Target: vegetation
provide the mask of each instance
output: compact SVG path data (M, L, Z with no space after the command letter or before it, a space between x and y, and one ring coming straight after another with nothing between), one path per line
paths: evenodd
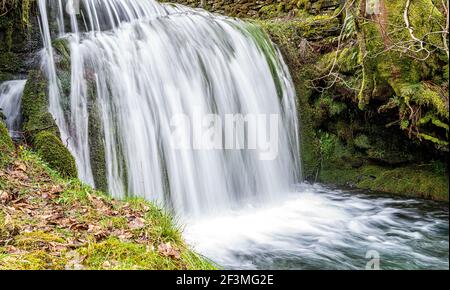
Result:
M65 179L53 170L34 153L27 148L20 147L15 158L11 155L9 165L0 169L0 269L215 269L214 265L190 250L181 238L181 231L169 214L152 204L140 199L114 200L75 179Z
M24 121L23 130L27 139L33 147L48 164L64 176L69 177L76 177L77 175L75 160L61 140L59 134L59 130L48 109L49 104L47 92L47 81L39 70L30 70L22 99L22 113Z
M11 161L11 157L12 153L14 150L14 145L11 139L8 134L9 134L7 129L5 125L1 120L0 123L0 167L2 167L9 163Z
M178 0L174 1L197 7L200 3L204 8L233 16L247 18L249 22L259 25L281 49L295 81L301 128L301 153L305 176L308 180L395 194L448 201L448 165L449 103L448 1L428 0L381 0L375 1L353 0L267 0L264 5L257 1ZM214 264L190 250L181 238L181 230L170 214L151 203L135 198L118 201L78 181L75 160L66 147L54 119L48 111L48 83L37 64L30 61L40 46L39 27L33 17L36 0L0 0L0 82L28 75L22 103L24 143L17 150L4 124L0 121L0 269L215 269ZM98 113L94 103L89 109L89 144L92 151L91 162L97 189L107 191L104 147ZM60 39L53 42L57 61L56 68L63 94L70 94L70 52L65 40ZM277 65L265 34L250 24L247 31L258 41L272 68ZM88 82L87 89L95 103L95 88ZM61 104L68 115L67 104Z
M11 79L12 76L23 71L26 65L24 56L34 49L35 38L39 37L39 35L32 35L30 27L30 19L34 5L34 0L0 0L0 82ZM33 31L38 31L38 26Z
M278 44L290 68L296 85L301 126L301 146L305 177L310 180L349 185L372 190L448 200L448 170L446 165L448 156L448 54L446 20L449 14L444 1L413 1L408 5L406 0L378 1L378 7L365 7L366 1L348 1L331 12L316 14L304 10L301 17L285 17L266 20L256 20L271 36L272 40ZM378 169L373 181L356 182L368 169ZM434 172L429 164L441 164L442 171ZM421 182L422 186L411 186L415 182ZM410 21L405 21L405 9ZM414 31L412 37L410 31L412 26Z
M47 161L50 167L58 171L62 176L69 177L77 177L77 170L73 156L70 153L58 137L50 132L46 131L42 131L35 135L33 142L33 146L36 151L43 159Z

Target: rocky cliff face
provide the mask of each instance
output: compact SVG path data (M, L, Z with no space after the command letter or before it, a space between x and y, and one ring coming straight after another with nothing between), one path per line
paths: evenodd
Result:
M0 82L16 78L22 78L27 74L28 68L35 65L33 54L40 46L40 40L39 27L33 13L33 6L34 0L22 1L6 1L0 2Z

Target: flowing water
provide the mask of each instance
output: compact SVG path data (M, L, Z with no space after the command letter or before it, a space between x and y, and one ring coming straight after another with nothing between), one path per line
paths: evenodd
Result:
M280 54L263 32L255 25L178 5L163 5L151 0L80 0L79 13L66 14L64 0L39 0L40 22L45 47L42 51L42 66L49 80L50 111L76 160L80 178L87 183L103 188L117 198L133 195L162 202L187 224L185 236L198 250L225 267L250 268L361 268L368 250L377 250L385 267L415 268L428 267L448 268L448 209L421 210L422 202L369 198L307 185L296 185L301 179L298 138L299 134L294 86ZM241 150L178 148L173 144L173 115L186 115L186 123L200 115L215 114L220 117L229 114L247 116L277 116L276 159L263 160L258 151L251 148ZM70 79L61 79L60 57L53 48L54 40L65 41L70 52ZM249 128L242 138L248 142L251 138ZM254 129L260 135L267 137L265 129Z
M21 123L21 102L23 91L27 80L14 80L12 81L7 81L0 84L0 105L1 111L6 118L6 124L12 138L20 137L19 134Z
M202 215L206 212L231 208L246 198L273 199L287 191L300 177L298 134L294 89L290 76L279 54L265 34L254 25L179 6L163 5L147 0L112 0L108 1L81 1L81 15L73 14L70 20L70 33L65 33L67 24L58 16L59 32L50 32L45 1L40 1L44 38L46 45L43 62L50 80L50 110L55 117L65 140L69 140L69 147L76 159L80 176L85 182L95 185L104 177L107 184L107 189L114 197L123 197L131 193L152 200L160 200L181 215ZM173 117L182 113L191 121L199 115L215 114L220 117L230 114L261 116L275 115L279 117L277 143L278 157L273 160L260 160L257 150L213 150L177 149L173 146ZM68 41L71 55L71 96L64 96L59 87L51 41L55 34ZM100 135L100 144L104 152L104 176L95 176L98 171L93 169L92 139L94 134ZM59 13L59 1L53 1L50 10ZM89 122L98 124L99 131L93 132ZM63 110L63 103L69 103L69 112ZM264 132L259 128L258 136Z
M429 201L391 197L354 191L333 189L319 185L301 184L289 197L263 206L254 206L250 203L238 210L232 210L219 216L209 216L186 221L185 237L195 249L225 268L234 269L360 269L373 268L373 259L379 259L379 268L384 269L449 269L449 248L448 205Z

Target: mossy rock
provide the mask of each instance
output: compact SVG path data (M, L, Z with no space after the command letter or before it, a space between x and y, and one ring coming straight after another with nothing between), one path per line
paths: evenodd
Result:
M58 171L62 176L74 178L77 177L77 171L74 157L70 153L68 150L57 136L51 132L46 131L42 131L35 136L32 143L34 150L48 163L50 167Z
M31 70L28 75L28 79L24 89L24 92L22 98L22 113L24 120L23 128L27 135L31 137L37 132L41 130L49 130L58 135L59 131L53 118L48 110L49 104L47 92L48 88L48 83L41 71L35 70Z
M100 113L98 109L97 102L96 97L97 99L96 87L92 82L88 82L88 92L90 97L90 101L88 107L89 120L88 124L89 128L89 137L88 141L90 150L90 159L94 181L96 189L106 192L108 189L107 175L106 171L105 148L105 144L103 132L103 126L102 126Z
M29 72L27 82L22 99L22 112L24 121L23 128L28 141L32 144L34 150L36 150L47 163L54 169L60 172L63 176L70 177L76 177L77 173L75 161L69 150L65 147L60 138L59 130L52 116L48 110L49 103L47 93L48 87L48 83L41 71L33 70Z
M0 168L2 168L8 164L11 160L15 147L13 142L9 135L8 131L5 125L1 120L0 123Z

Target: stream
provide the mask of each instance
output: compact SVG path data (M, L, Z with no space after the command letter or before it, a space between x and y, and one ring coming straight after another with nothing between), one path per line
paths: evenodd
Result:
M196 250L226 269L366 269L366 264L379 257L379 268L384 269L449 269L449 244L448 205L431 201L401 198L353 190L335 189L321 185L299 184L296 190L281 201L254 208L250 202L242 209L228 212L217 217L212 216L186 221L185 237Z

